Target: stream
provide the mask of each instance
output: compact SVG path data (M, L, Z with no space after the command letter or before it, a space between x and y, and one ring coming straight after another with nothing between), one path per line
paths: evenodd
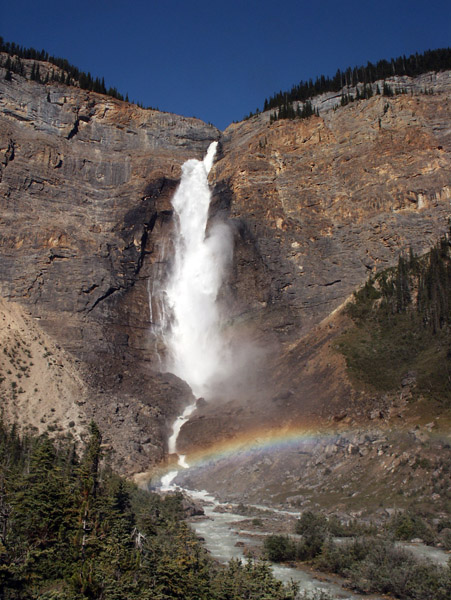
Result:
M247 531L241 532L233 525L250 518L230 512L214 512L217 506L229 506L216 501L214 497L203 491L183 490L193 498L202 502L206 518L201 520L192 520L190 524L196 535L204 540L204 544L212 557L222 563L226 563L233 558L246 560L243 550L243 545L252 541L252 537L260 534ZM311 592L315 591L328 593L331 598L343 600L353 600L365 598L373 600L383 600L380 596L370 595L362 596L343 589L337 579L327 575L327 581L318 579L308 572L298 568L282 565L272 564L271 568L275 577L287 584L292 580L298 583L300 592Z
M196 535L204 540L204 544L212 557L224 564L233 559L247 560L244 551L244 546L255 546L257 538L261 538L270 533L240 529L239 523L250 519L246 516L230 512L230 505L219 502L211 495L204 491L183 490L190 496L203 504L205 518L192 520L190 524ZM365 598L369 600L383 600L380 595L361 595L342 588L339 577L328 575L323 579L319 579L309 572L298 567L277 564L273 563L271 567L275 577L285 583L292 581L298 582L300 593L316 591L326 593L333 599L354 600ZM428 546L422 543L398 542L399 546L408 550L419 559L427 559L438 565L446 565L450 555L445 550ZM275 513L285 513L293 517L293 511L282 511L275 509ZM217 507L227 507L226 511L216 512ZM335 538L337 542L344 541L344 538ZM271 511L270 507L262 507L266 511ZM299 536L290 535L295 538Z

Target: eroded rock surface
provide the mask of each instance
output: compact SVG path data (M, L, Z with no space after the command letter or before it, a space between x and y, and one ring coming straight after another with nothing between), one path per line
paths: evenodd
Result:
M1 209L0 232L0 286L3 297L22 304L43 329L81 364L85 384L89 390L86 412L97 420L104 433L105 445L114 447L116 464L124 471L141 470L163 455L169 422L191 395L186 385L174 377L159 374L154 344L149 333L148 281L154 269L161 271L159 246L169 234L171 215L170 199L178 182L181 164L190 157L202 157L211 141L218 138L219 131L198 120L147 110L100 95L61 85L40 85L15 75L9 83L0 68L0 195Z
M450 73L437 75L440 83L435 94L420 93L428 77L411 93L388 98L380 96L325 111L306 120L269 122L267 113L230 126L223 135L220 156L214 167L215 210L229 216L236 230L235 258L228 301L234 312L234 326L239 335L245 333L266 350L265 361L256 368L255 385L235 391L231 398L203 408L183 428L180 443L186 452L193 446L214 444L221 436L228 440L252 428L318 423L333 414L351 410L357 419L366 414L366 400L352 388L346 376L344 362L329 347L343 324L335 323L332 315L373 272L396 264L400 253L412 248L417 255L427 251L449 227L451 188Z
M426 251L446 228L450 209L451 183L450 146L451 80L448 76L448 90L433 94L400 95L393 98L379 96L325 112L319 117L294 121L282 120L269 125L264 114L230 127L224 133L222 158L216 163L214 175L219 202L224 199L231 216L255 242L262 265L257 268L267 274L268 289L252 296L254 306L262 311L276 305L281 318L278 327L287 339L298 337L340 305L373 271L394 264L400 252L411 246L417 254ZM237 272L238 294L248 300L248 273L243 266L243 273ZM258 301L267 303L269 307L258 306Z
M346 377L343 360L331 351L332 340L343 324L334 320L333 313L374 270L395 264L400 252L410 247L419 254L427 250L448 227L451 191L450 73L423 76L409 94L387 98L378 96L333 110L336 97L319 99L320 115L306 120L269 122L269 114L259 115L220 132L198 120L139 108L107 97L58 84L40 85L13 74L9 83L0 68L0 292L8 302L21 304L26 319L37 319L42 330L71 357L87 399L76 427L94 417L104 434L104 445L112 450L114 465L126 474L146 470L164 456L169 425L191 395L187 385L173 376L159 373L159 343L149 330L159 314L150 312L148 291L164 276L173 223L170 200L180 177L180 165L189 158L201 158L212 140L221 138L217 159L209 177L215 193L211 216L228 220L234 232L235 254L227 285L220 294L228 316L226 330L238 347L249 343L243 379L222 392L221 403L204 403L182 430L180 449L202 447L241 435L247 429L315 423L332 418L367 419L377 407L354 391ZM14 398L5 387L5 401L10 405ZM73 405L81 399L72 393ZM436 93L420 93L426 87Z

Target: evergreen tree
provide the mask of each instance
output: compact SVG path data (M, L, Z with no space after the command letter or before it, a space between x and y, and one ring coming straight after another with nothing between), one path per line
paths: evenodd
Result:
M164 498L138 489L110 471L100 469L101 434L94 422L90 426L90 436L81 460L74 457L74 443L62 442L57 446L46 436L35 437L19 436L15 426L7 428L0 419L0 599L7 600L59 599L63 600L240 600L244 598L282 600L294 598L295 590L286 588L274 579L265 565L233 563L226 569L219 568L209 557L183 519L181 494L174 494ZM87 502L90 514L84 519Z
M407 58L403 56L396 59L378 61L375 65L369 62L366 66L348 68L343 71L338 69L334 77L326 77L322 75L315 80L303 81L292 87L290 91L284 92L280 91L264 101L264 110L278 109L282 104L297 102L302 102L322 93L343 91L344 96L350 95L344 93L344 88L357 86L357 96L370 98L373 93L371 84L379 80L383 80L396 75L407 75L413 78L424 72L451 69L451 48L445 48L425 52L421 55L415 54ZM358 84L368 85L366 94L371 94L366 96L358 86ZM342 99L343 105L353 99L348 96L347 100ZM392 95L393 91L386 89L387 95ZM375 94L380 94L380 90L377 85Z
M383 87L383 95L385 96L392 97L394 94L393 90L384 80Z

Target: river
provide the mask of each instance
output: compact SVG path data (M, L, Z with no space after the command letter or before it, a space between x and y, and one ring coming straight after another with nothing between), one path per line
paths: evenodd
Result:
M204 540L205 546L213 558L222 563L226 563L233 558L246 560L243 550L243 544L252 543L251 531L240 532L234 525L249 518L229 511L217 512L216 508L222 506L230 506L219 503L209 493L189 490L184 490L194 499L202 501L206 519L192 519L191 526L197 535ZM362 596L343 589L336 578L328 576L327 581L315 578L311 573L298 568L282 565L272 564L271 568L275 577L283 582L288 583L292 580L298 583L300 592L311 592L316 591L326 593L333 599L350 600L363 599L382 600L381 596Z

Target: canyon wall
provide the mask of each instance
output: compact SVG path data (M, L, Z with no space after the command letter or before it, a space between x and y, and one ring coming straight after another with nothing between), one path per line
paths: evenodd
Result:
M164 265L159 264L159 245L169 238L171 211L170 200L179 179L181 163L194 156L201 158L211 141L220 137L216 129L196 119L148 110L104 96L57 84L43 86L14 74L11 82L5 81L3 70L0 74L0 195L1 209L0 232L0 291L5 300L22 305L35 324L67 352L88 390L83 399L74 395L73 401L81 404L81 425L94 417L104 433L105 448L114 448L114 460L122 471L142 469L163 455L168 429L168 416L176 413L190 394L185 384L170 375L160 375L155 346L150 335L151 326L148 302L148 281L154 269L164 273ZM16 375L12 372L1 385L5 403L14 403L11 385ZM32 425L42 431L57 425L48 419L44 407ZM30 394L29 402L37 404L39 400ZM59 401L53 397L43 404Z
M188 447L235 434L251 426L289 423L295 420L326 419L358 400L347 381L342 362L325 351L335 330L329 316L376 270L395 264L401 251L425 252L448 227L451 192L450 72L430 75L408 93L389 98L378 96L336 108L331 98L323 98L320 115L303 120L269 122L269 114L261 114L221 131L196 119L148 110L101 95L58 84L40 85L13 74L9 83L0 68L0 290L6 306L18 304L37 329L63 351L84 390L73 392L78 430L93 417L99 424L115 465L126 474L146 469L164 456L169 424L190 395L185 383L160 371L158 340L152 334L147 292L168 268L161 248L170 246L172 225L171 197L179 181L181 164L189 158L201 158L212 140L220 139L220 149L209 178L214 192L212 218L227 219L234 232L235 258L223 296L231 338L251 344L256 353L249 387L226 395L220 405L203 406L184 428L181 443ZM41 432L55 424L49 412L59 396L53 392L44 408L36 407L34 424ZM14 369L0 385L5 404L12 404ZM30 403L37 402L31 390L25 390Z
M270 122L268 112L230 126L222 136L222 152L213 169L215 189L214 209L227 215L236 230L235 259L227 303L234 313L233 324L241 337L244 330L266 354L259 364L256 359L254 384L215 405L206 406L183 428L180 443L185 451L205 440L206 447L216 439L238 437L246 431L277 426L290 427L328 421L331 417L352 412L355 418L364 419L376 408L348 382L343 358L329 349L337 335L346 325L342 319L334 320L333 315L372 274L397 263L399 255L412 250L421 256L449 227L451 191L450 72L422 76L409 93L388 98L381 96L332 108L330 94L317 98L318 107L329 103L329 108L308 119ZM434 86L434 93L423 93L428 84Z
M267 113L229 127L222 138L223 156L215 165L214 177L219 202L223 203L245 238L254 240L269 287L264 295L252 292L245 305L261 309L260 303L277 306L278 315L271 325L280 331L282 338L295 339L335 309L373 272L393 264L401 252L410 247L419 254L427 250L447 227L451 195L450 149L451 133L449 127L451 78L448 72L439 75L438 92L430 95L420 93L399 95L392 98L380 96L322 112L319 117L300 120L281 120L269 125ZM251 277L244 272L246 266L238 262L236 280L242 298ZM255 262L250 271L255 272Z

